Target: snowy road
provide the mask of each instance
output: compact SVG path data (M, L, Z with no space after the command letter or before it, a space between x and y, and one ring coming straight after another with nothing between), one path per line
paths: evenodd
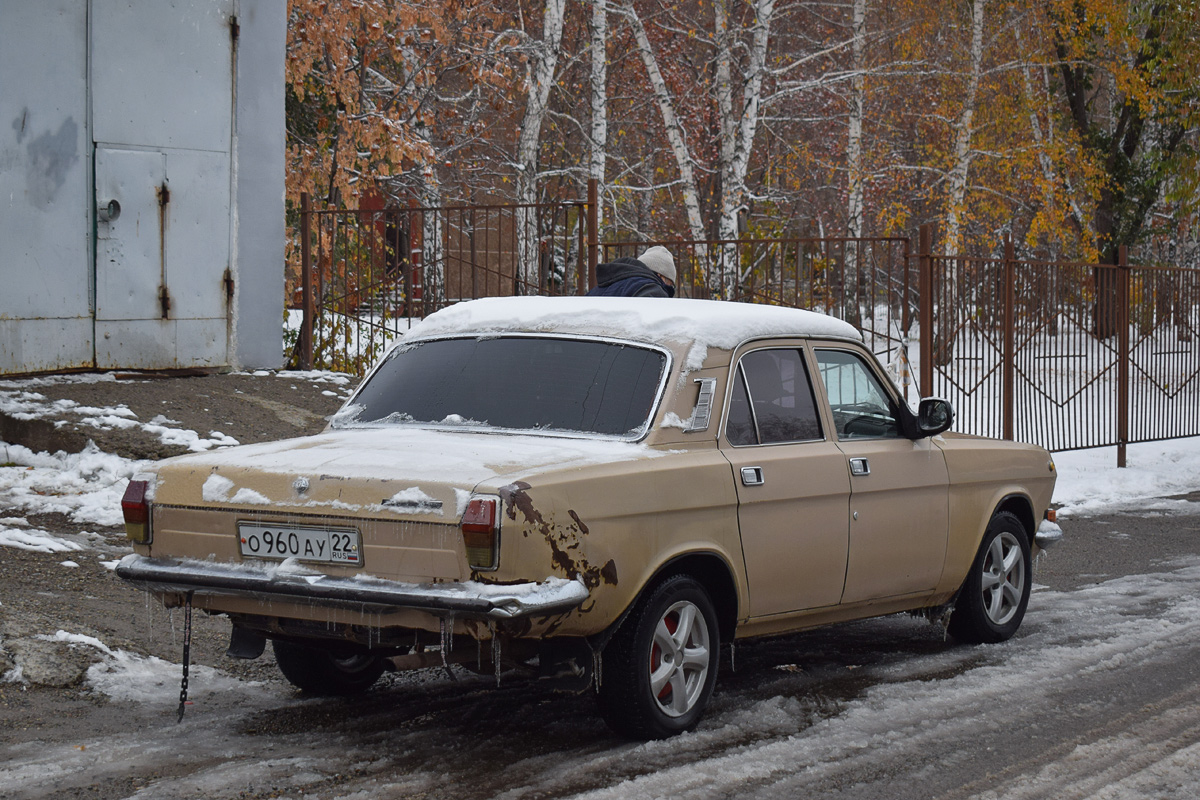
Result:
M724 797L983 798L1187 798L1200 796L1200 560L1186 553L1200 517L1173 515L1152 520L1121 516L1074 520L1069 530L1076 545L1040 565L1037 578L1074 585L1089 562L1128 545L1130 535L1116 528L1145 527L1138 535L1162 540L1139 549L1155 553L1153 569L1062 590L1038 589L1019 637L1002 645L966 647L943 641L940 631L920 619L894 617L738 646L734 673L727 653L712 710L698 731L663 743L633 744L614 738L593 713L591 698L551 695L520 675L508 675L497 691L489 679L462 672L454 683L436 670L389 680L365 697L351 701L301 700L280 682L254 684L207 671L192 677L194 704L180 726L174 723L178 665L121 655L91 677L95 688L115 698L102 706L83 704L71 724L86 732L56 743L38 739L2 748L0 797L209 798L259 797L370 798Z
M1129 470L1114 470L1110 452L1062 454L1056 499L1065 505L1066 540L1035 567L1036 588L1024 626L1010 643L969 647L945 641L939 628L903 615L742 645L725 653L711 710L697 731L665 742L635 744L615 738L596 716L592 697L548 694L532 679L509 672L498 690L490 677L434 670L388 676L366 696L350 700L302 699L279 678L268 657L248 665L222 656L229 623L199 616L187 717L175 724L180 678L179 622L112 577L104 565L128 550L110 515L133 464L101 452L54 458L9 447L0 470L0 613L0 712L0 798L348 798L655 798L1105 798L1200 798L1200 439L1135 448ZM95 662L80 685L29 684L3 663L4 647L14 658L19 646L78 650Z

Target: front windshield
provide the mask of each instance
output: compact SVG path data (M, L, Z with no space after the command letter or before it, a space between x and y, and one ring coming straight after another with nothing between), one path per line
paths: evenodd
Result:
M636 435L647 425L666 367L666 355L656 350L610 342L559 338L510 336L490 338L456 338L418 342L397 348L363 386L350 405L332 420L336 427L370 424L437 423L459 426L589 433L621 436Z

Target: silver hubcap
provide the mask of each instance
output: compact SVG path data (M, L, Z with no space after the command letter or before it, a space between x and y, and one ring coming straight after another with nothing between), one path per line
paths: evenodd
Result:
M704 688L709 670L710 644L707 622L697 606L688 601L680 601L669 607L657 623L654 633L650 656L650 688L660 709L670 717L680 717L694 707Z
M983 564L982 585L983 606L990 621L996 625L1003 625L1009 622L1017 612L1025 587L1025 562L1019 542L1012 533L1002 532L991 542Z

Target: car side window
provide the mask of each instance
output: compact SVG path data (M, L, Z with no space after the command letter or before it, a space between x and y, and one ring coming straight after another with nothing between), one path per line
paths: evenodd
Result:
M814 440L823 438L811 383L801 351L794 349L756 350L745 355L736 367L725 437L734 445L765 444Z
M816 349L816 356L822 381L833 413L835 427L839 440L863 438L900 438L902 434L899 422L899 410L870 367L857 354L841 350L828 350Z

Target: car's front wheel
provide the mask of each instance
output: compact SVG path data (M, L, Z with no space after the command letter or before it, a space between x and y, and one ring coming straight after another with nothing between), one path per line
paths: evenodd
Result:
M948 628L950 634L961 641L980 643L1001 642L1011 637L1020 626L1027 607L1031 586L1031 551L1028 533L1018 518L1010 512L997 512L989 523L975 560L956 601Z
M383 656L365 651L339 653L325 648L285 641L275 640L272 644L277 664L286 679L296 687L309 694L327 696L346 696L363 693L376 682L384 670Z
M716 677L719 654L719 633L715 609L705 588L688 575L676 575L665 580L643 597L604 651L599 696L600 711L608 724L617 733L636 739L665 738L690 729L697 724L711 696Z

